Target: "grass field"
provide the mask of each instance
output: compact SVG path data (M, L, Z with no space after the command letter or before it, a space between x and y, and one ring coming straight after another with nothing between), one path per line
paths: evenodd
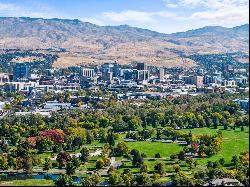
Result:
M225 159L225 163L228 164L231 162L231 159L233 155L239 155L240 153L241 152L249 150L249 128L245 128L245 130L241 131L239 127L235 130L223 130L222 128L218 128L222 131L223 139L223 148L221 152L209 158L199 159L198 163L203 165L206 164L208 160L214 161L219 159L223 157ZM218 129L204 128L199 128L195 129L192 129L191 132L194 134L215 134L217 130ZM185 129L184 131L191 131Z
M54 182L52 180L38 179L27 179L25 180L20 180L4 181L0 181L0 186L54 186Z
M152 142L139 141L137 142L129 142L127 143L130 150L135 149L139 150L141 153L145 153L148 158L154 158L156 153L160 153L161 157L169 158L171 154L176 153L177 153L182 150L182 146L180 146L177 144L170 143Z
M190 169L187 164L183 161L174 160L170 160L170 155L175 153L179 153L184 147L174 143L149 142L147 141L139 141L137 142L127 142L129 150L136 149L143 153L147 155L143 162L147 164L149 173L154 173L154 166L159 162L163 163L165 171L168 173L174 172L173 165L175 164L179 164L182 171L189 172ZM225 130L220 127L217 129L207 128L184 129L180 131L187 132L191 131L193 135L194 134L215 134L218 130L222 130L223 142L223 146L222 150L218 154L213 156L209 158L198 158L198 164L203 166L207 165L208 160L214 161L224 157L225 161L225 164L230 165L232 156L241 154L239 153L241 152L249 150L249 127L245 128L242 132L239 127L235 130ZM29 179L24 180L0 181L0 186L53 186L54 184L52 180L45 180ZM77 169L82 170L95 170L96 161L100 157L92 157L89 162L84 165L82 165ZM119 171L122 172L128 167L132 173L137 174L140 170L140 168L133 167L131 161L129 161L119 168ZM95 141L88 146L100 146L104 144L97 141ZM148 158L154 158L156 153L160 153L162 160L152 159ZM52 153L44 153L40 155L42 159L48 157ZM117 142L123 141L125 135L121 134ZM190 170L192 171L199 169L194 167ZM115 160L120 160L125 158L120 157ZM170 178L164 178L165 183ZM79 152L80 150L75 151ZM93 150L90 151L93 152Z
M198 163L202 165L206 165L208 160L214 161L219 159L223 157L225 160L225 164L229 164L233 155L239 155L241 151L242 152L248 150L249 150L249 128L245 128L245 130L241 131L239 127L235 130L223 130L221 127L219 128L222 132L223 136L223 149L218 154L213 156L209 158L198 159ZM145 153L148 158L152 158L154 157L156 153L160 153L161 157L168 158L171 154L176 153L177 153L182 150L183 147L178 145L178 144L167 143L155 142L148 142L142 141L144 142L137 141L139 142L128 142L129 149L136 149L140 151L141 153ZM214 134L216 133L218 129L206 128L198 128L194 129L191 129L192 134ZM189 132L191 130L190 129L184 129L180 131Z

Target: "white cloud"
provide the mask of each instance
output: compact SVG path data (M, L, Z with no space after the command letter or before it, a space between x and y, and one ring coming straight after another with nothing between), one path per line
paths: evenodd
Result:
M247 0L176 0L168 0L167 3L170 4L174 2L178 5L178 7L182 8L183 12L190 12L185 16L181 16L179 12L176 17L175 16L176 20L184 20L187 22L192 21L196 21L200 23L200 25L218 25L225 26L229 27L246 23L250 22L249 21L249 1Z
M152 13L148 12L137 11L129 10L125 10L127 11L117 12L104 12L102 15L103 17L115 22L136 21L135 22L153 22Z
M82 18L78 19L81 20L83 22L87 22L99 25L103 26L101 25L105 25L103 21L99 19L95 18Z
M29 4L31 5L27 7L27 6L24 7L9 3L1 3L0 1L0 15L12 17L27 17L52 18L56 17L56 15L54 11L48 10L50 9L37 3L33 4Z
M171 3L167 3L166 6L166 7L171 8L178 8L178 5L176 4Z
M234 8L242 6L248 6L249 3L248 0L180 0L178 1L179 5L186 6L190 6L199 8L200 6L201 8L204 7L210 9L216 10L226 8L230 8L228 7Z
M248 8L242 7L239 7L235 8L226 8L215 10L210 10L206 11L198 12L193 13L190 17L190 19L200 20L214 25L218 25L229 26L243 24L249 22L249 13Z
M115 22L125 22L129 21L134 22L145 23L154 22L156 17L171 18L177 17L176 16L176 14L172 12L163 11L155 12L148 12L129 10L125 10L127 11L117 12L104 12L100 17L99 15L99 19L108 20Z
M190 19L193 19L202 21L208 24L227 26L232 26L241 24L249 22L249 7L248 0L204 0L199 2L197 6L205 7L208 10L195 12L190 16ZM191 0L182 0L187 2L186 3Z

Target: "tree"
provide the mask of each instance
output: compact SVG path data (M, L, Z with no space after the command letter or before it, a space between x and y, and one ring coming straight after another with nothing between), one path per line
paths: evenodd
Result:
M115 144L115 140L113 134L114 133L109 133L107 137L107 142L110 146L114 146Z
M231 160L231 162L235 167L239 162L239 158L235 155L234 155Z
M17 157L28 158L29 158L30 154L30 146L29 142L25 141L23 142L22 142L17 146L16 155Z
M133 165L137 166L137 167L142 165L143 163L143 159L141 155L138 150L134 149L131 151L131 155L133 156L132 163Z
M42 153L46 151L51 149L52 143L50 140L51 139L45 138L38 138L36 141L36 148L38 149L39 153Z
M209 168L207 174L210 179L221 178L223 178L225 175L224 169L222 168Z
M40 137L52 139L50 140L57 144L63 143L64 141L64 135L65 137L63 130L55 129L53 130L48 130L40 131Z
M66 174L69 175L73 175L75 173L76 167L72 162L68 162L66 165L66 169L65 167L66 170Z
M162 163L157 163L154 167L154 168L157 172L158 173L162 176L165 174L165 171Z
M173 170L174 169L176 173L179 172L180 172L181 168L178 164L174 164L173 166Z
M87 130L86 133L86 142L87 144L91 144L94 140L94 137L91 131L89 130Z
M101 176L97 173L93 173L95 174L92 174L91 178L94 185L94 186L98 186L99 182L100 184L101 178Z
M8 170L9 168L8 160L7 156L2 155L1 157L0 155L0 169L3 170Z
M155 158L161 158L161 157L160 153L156 153L155 156Z
M64 167L71 159L70 154L66 152L60 152L57 156L56 160L57 160L58 163L60 168Z
M194 173L194 177L197 179L204 179L206 176L206 171L202 170L199 170Z
M23 170L27 173L31 173L32 172L33 164L31 158L26 158L28 159L23 159Z
M110 158L106 156L103 156L102 159L105 167L109 166L111 162L110 163Z
M136 179L135 179L137 183L137 187L138 185L149 186L150 182L150 179L147 173L142 173L138 175L136 175Z
M141 166L140 171L141 173L145 172L146 174L148 172L148 168L147 164L143 163Z
M9 153L7 157L8 161L8 167L10 168L15 167L16 163L16 159L11 155Z
M112 186L117 185L121 184L121 180L122 180L118 171L116 170L117 171L112 171L109 175L109 181L110 185L114 185Z
M76 168L80 166L81 163L80 162L79 158L75 156L72 156L71 161L72 163Z
M171 175L172 185L175 186L196 186L197 184L195 180L189 177L183 172L179 172L177 173L172 176Z
M58 153L62 151L63 149L62 150L62 145L61 144L57 144L53 146L52 149L53 153Z
M55 185L58 186L73 186L74 184L74 182L72 177L68 175L60 175L56 181L55 180Z
M212 161L208 161L207 164L207 168L212 168L213 166L213 162Z
M44 166L43 170L47 171L51 169L52 169L52 163L50 159L49 158L45 158Z
M192 158L191 157L187 157L189 158L186 158L186 163L188 164L190 169L192 169L193 164L194 162Z
M115 148L115 153L117 156L128 155L128 147L126 143L124 142L120 142L116 145L118 146Z
M178 157L180 160L184 160L185 158L185 152L184 151L180 151L179 155L178 153Z
M125 184L125 186L132 186L134 182L132 174L129 172L126 173L122 176L123 184Z
M220 158L219 161L219 162L222 167L225 163L225 159L224 158Z
M151 184L152 182L152 186L163 186L163 182L162 182L159 180L161 176L159 175L161 174L155 173L154 173L152 177Z
M82 184L82 186L94 186L93 183L92 178L93 177L88 175L83 181Z
M99 159L98 161L97 159L96 165L96 169L102 169L103 168L105 164L103 160L104 159Z
M81 155L80 156L80 160L85 163L86 162L87 162L90 155L89 150L87 147L83 147L81 151L80 150Z

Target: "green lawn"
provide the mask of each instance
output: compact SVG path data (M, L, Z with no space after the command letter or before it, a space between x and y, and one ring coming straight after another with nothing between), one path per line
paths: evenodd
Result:
M206 164L208 160L214 161L219 159L223 157L225 159L225 163L228 164L231 162L231 159L233 155L239 155L240 153L241 152L249 150L249 128L245 127L245 131L241 131L239 127L235 130L223 130L221 126L219 129L222 131L223 139L223 148L221 152L209 158L199 159L198 163L204 165ZM217 130L218 129L204 128L197 128L195 129L191 129L192 134L215 134ZM187 129L181 130L189 132L190 130Z
M4 181L0 181L0 186L54 186L54 182L52 180L38 179L27 179L25 180L20 180Z
M141 153L145 153L148 158L154 158L156 153L160 153L161 157L169 158L171 154L175 153L179 153L182 149L184 147L177 145L179 144L170 143L152 142L143 141L140 141L136 142L127 142L128 146L130 150L135 149L139 150Z
M213 156L209 158L198 159L198 164L205 165L206 165L208 160L214 161L219 159L223 157L225 160L225 164L230 164L232 156L235 155L239 155L241 151L242 152L248 150L249 150L249 128L247 127L246 126L244 131L241 131L239 127L235 130L223 130L223 127L219 127L218 129L208 128L185 129L181 130L182 131L187 132L191 131L194 134L215 134L218 130L219 128L222 132L223 138L223 149L218 154ZM139 150L141 153L145 153L148 158L152 158L154 157L156 153L160 153L161 157L168 158L169 158L171 154L175 153L179 153L179 151L181 151L183 147L176 144L169 143L153 142L139 141L137 142L127 142L127 144L130 150L135 149ZM152 170L155 163L156 162L152 162L152 163L147 161L147 164L149 164L149 169ZM171 170L168 166L167 170Z

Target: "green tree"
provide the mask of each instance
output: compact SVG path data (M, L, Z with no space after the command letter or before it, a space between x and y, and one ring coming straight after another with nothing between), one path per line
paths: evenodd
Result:
M137 183L137 185L149 186L150 184L150 178L147 173L142 173L138 175L136 175L136 179L135 179Z
M141 173L145 172L146 174L148 172L148 168L147 164L143 163L141 166L140 171Z
M50 139L46 138L39 138L38 140L37 138L36 145L37 150L38 148L39 153L41 153L47 151L51 149L52 143Z
M172 182L173 186L195 186L197 185L195 180L186 175L184 172L179 172L177 173L172 176L171 177Z
M163 186L163 182L162 182L159 180L161 176L159 175L161 174L155 173L154 173L151 180L152 186Z
M45 160L43 170L47 171L51 169L52 169L52 163L50 159L49 158L45 158Z
M81 163L78 157L74 156L72 156L71 161L72 163L76 168L79 167Z
M174 169L176 173L181 171L181 167L177 164L174 164L173 166L173 170Z
M7 156L2 156L4 155L0 156L0 169L3 170L8 170L9 168L8 160Z
M125 186L132 186L134 182L134 180L132 174L129 172L125 173L122 177L123 183Z
M165 174L165 171L162 163L157 163L154 167L154 168L157 172L158 173L162 176Z
M27 173L31 173L32 171L33 166L32 159L30 158L26 158L28 159L23 159L23 170Z
M81 155L80 156L80 160L85 163L86 162L87 162L90 155L89 150L87 147L83 147L81 151L80 150Z
M132 162L133 165L139 167L137 166L141 166L143 163L143 159L141 155L138 150L134 149L130 152L133 157Z
M86 133L86 142L87 144L91 144L94 140L94 137L91 131L89 130L87 130Z
M116 149L115 147L115 153L117 156L128 155L128 151L129 152L127 144L124 142L119 142L117 145Z
M58 186L73 186L74 184L74 182L72 177L68 175L60 175L56 181L55 180L55 185Z
M115 144L115 139L113 133L109 133L107 137L107 142L110 146L114 146Z
M219 161L219 162L222 167L225 163L225 159L224 158L220 158Z
M104 159L100 159L96 161L96 169L102 169L105 165L105 164L103 160Z
M232 155L231 163L235 166L239 163L239 159L235 154L233 157Z
M109 175L109 181L110 185L116 186L114 185L120 185L122 181L121 176L120 178L120 173L116 170L117 171L112 171Z
M73 175L75 173L76 167L72 162L68 162L66 165L66 169L65 167L66 173L68 175Z
M192 158L191 157L187 157L189 158L186 158L186 162L189 166L190 169L192 169L194 162Z

